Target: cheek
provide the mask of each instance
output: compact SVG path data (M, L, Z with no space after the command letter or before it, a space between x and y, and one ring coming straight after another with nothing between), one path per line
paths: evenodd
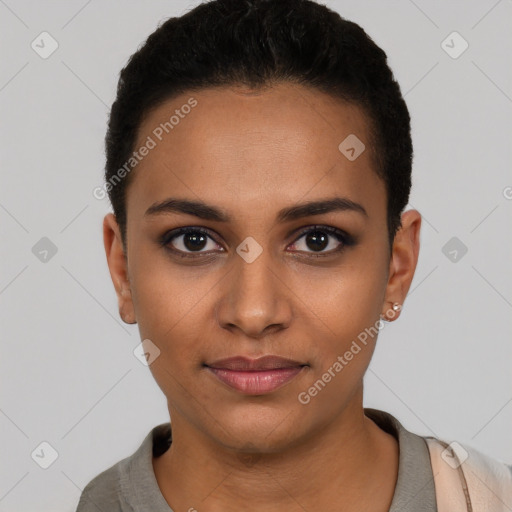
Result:
M175 340L184 325L188 325L195 316L203 312L205 301L208 291L214 284L213 278L204 277L203 272L198 268L188 268L171 262L165 257L159 254L158 258L154 256L145 263L142 258L134 265L133 276L132 296L141 335L148 338L155 338L159 344L166 345L169 340Z
M178 266L167 261L158 264L158 258L153 258L153 265L138 265L139 273L134 272L134 291L132 295L141 339L150 339L160 350L159 357L150 365L150 369L159 386L168 397L186 395L184 389L191 389L194 385L193 380L204 362L205 354L214 353L212 346L214 342L213 330L215 318L213 313L212 298L216 291L216 286L222 286L222 275L206 268Z
M338 357L347 353L347 358L352 358L349 365L353 371L364 371L371 358L377 337L381 310L386 288L386 264L369 255L362 255L356 264L342 266L333 271L323 283L317 280L317 287L310 289L307 304L311 306L312 313L303 327L308 336L312 338L313 360L319 370L323 371L334 363ZM313 321L315 326L313 331Z
M309 301L313 300L319 311L323 312L336 327L364 326L368 320L372 320L379 315L385 293L386 283L386 268L383 263L377 261L370 256L363 255L359 261L338 267L324 276L322 286L318 286L309 290Z
M359 390L365 373L371 361L379 331L379 316L381 309L383 289L382 280L377 272L364 272L355 267L331 283L327 293L316 296L318 311L322 311L321 322L315 321L319 329L313 332L311 320L307 320L305 328L309 339L307 350L311 357L311 367L309 375L296 398L307 408L311 417L324 418L337 410L342 410L354 395Z
M199 293L192 288L179 294L170 286L165 288L165 281L159 283L164 285L164 289L157 290L144 287L143 290L138 289L137 302L137 321L142 339L148 338L157 345L161 352L162 360L165 360L167 366L173 368L181 367L185 362L188 366L200 364L201 357L200 350L208 341L204 337L205 331L203 327L208 314L205 308L207 302L204 293Z

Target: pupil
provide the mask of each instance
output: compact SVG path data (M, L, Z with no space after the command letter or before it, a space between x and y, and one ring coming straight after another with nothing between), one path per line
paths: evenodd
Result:
M323 233L319 231L315 231L308 234L306 238L306 244L312 242L313 247L308 245L311 249L320 250L324 249L328 244L327 236Z
M200 233L199 234L191 233L186 233L184 237L184 244L188 250L193 250L200 249L204 248L204 245L206 241L206 236Z

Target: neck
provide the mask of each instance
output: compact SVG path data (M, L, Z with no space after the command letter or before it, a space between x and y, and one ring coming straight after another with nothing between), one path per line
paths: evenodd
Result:
M342 416L313 435L278 453L259 453L243 454L221 447L192 427L178 414L173 413L172 422L173 441L168 451L153 462L156 478L163 495L174 510L194 510L212 512L246 509L249 502L254 509L270 512L281 510L294 511L317 510L345 512L359 510L388 511L393 497L398 471L398 444L395 438L381 430L375 423L364 415L362 404L355 403L343 411Z

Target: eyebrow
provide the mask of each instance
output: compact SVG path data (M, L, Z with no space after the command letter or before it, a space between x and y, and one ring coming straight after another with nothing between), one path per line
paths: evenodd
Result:
M310 216L319 215L336 211L351 211L356 212L368 217L368 213L362 205L347 198L343 197L335 197L322 200L316 200L295 205L281 209L278 213L276 217L277 222L287 222ZM207 220L227 223L232 221L232 217L224 210L218 207L204 203L203 201L172 198L168 198L160 202L155 203L146 210L144 217L168 213L181 213L195 216L202 219Z

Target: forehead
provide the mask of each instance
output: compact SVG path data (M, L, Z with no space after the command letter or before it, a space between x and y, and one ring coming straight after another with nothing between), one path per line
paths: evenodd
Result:
M211 204L218 204L221 199L225 210L237 212L242 204L247 212L259 207L275 205L277 211L281 206L304 199L339 194L358 202L370 203L368 209L385 207L384 185L375 173L367 119L359 107L346 103L315 90L292 84L281 84L259 91L238 87L220 87L185 93L163 103L148 114L140 125L135 149L149 144L153 147L137 164L127 195L127 206L141 215L152 204L169 196L199 199ZM359 152L365 147L356 159L351 158L355 152L346 154L347 144Z

